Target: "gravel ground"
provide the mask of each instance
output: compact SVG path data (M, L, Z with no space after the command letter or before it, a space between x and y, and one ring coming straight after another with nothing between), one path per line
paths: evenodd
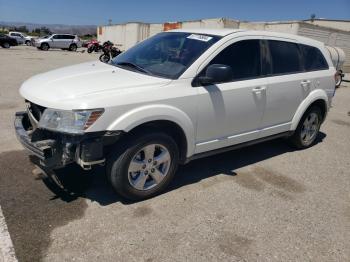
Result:
M284 140L278 140L192 162L180 168L173 184L167 192L150 200L134 203L126 202L113 193L105 180L103 167L85 173L73 165L56 173L58 179L65 190L36 170L15 138L12 124L14 112L24 108L23 100L18 94L19 85L32 75L62 66L97 59L96 54L55 51L42 52L30 47L16 47L9 50L0 49L0 121L1 125L0 148L0 203L19 261L199 261L350 261L350 125L350 83L338 89L329 116L323 125L316 145L307 150L295 151L288 147Z

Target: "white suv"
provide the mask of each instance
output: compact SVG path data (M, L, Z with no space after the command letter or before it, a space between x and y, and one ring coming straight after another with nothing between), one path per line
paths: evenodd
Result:
M183 164L193 159L279 137L287 137L297 148L307 148L313 144L318 134L320 126L325 118L335 91L335 69L323 44L313 40L293 35L259 31L192 29L163 32L140 43L115 58L108 64L97 61L68 67L35 76L23 83L20 92L28 104L27 112L16 113L15 127L18 137L22 144L41 160L41 165L48 169L58 168L74 162L86 170L95 165L106 165L106 172L111 183L117 192L130 199L145 199L163 191L173 178L179 163Z
M76 51L78 47L79 48L82 47L82 43L80 39L77 35L63 34L55 34L51 35L48 35L41 38L35 40L34 45L35 46L39 49L45 51L49 50L51 48L61 49L63 50Z

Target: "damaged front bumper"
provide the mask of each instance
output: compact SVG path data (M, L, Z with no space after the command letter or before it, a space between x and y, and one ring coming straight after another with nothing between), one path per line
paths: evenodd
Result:
M33 128L26 112L16 112L14 124L17 137L21 144L33 155L39 159L41 165L51 169L62 167L70 163L75 162L80 165L83 169L91 169L91 166L99 164L102 165L105 163L105 156L109 147L117 142L123 134L121 131L114 131L92 132L81 135L76 135L50 131L37 128Z

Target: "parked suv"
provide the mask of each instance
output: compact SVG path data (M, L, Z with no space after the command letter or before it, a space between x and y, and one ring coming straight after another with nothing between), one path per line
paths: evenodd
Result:
M27 111L16 113L15 128L19 139L25 147L41 161L41 165L47 169L59 168L73 162L88 170L95 165L105 165L109 181L118 193L130 199L144 199L155 195L164 190L173 178L178 165L194 159L280 137L287 137L296 148L307 148L315 143L320 127L326 116L335 91L335 69L323 44L317 41L293 35L260 31L188 29L164 32L145 40L115 58L108 64L96 61L68 67L35 76L23 83L20 92L27 102Z
M30 44L31 46L31 42L32 38L31 37L26 35L26 34L19 32L9 32L9 36L10 36L16 39L19 45L20 44L25 44L29 46Z
M51 48L55 48L64 50L75 51L82 46L82 44L78 36L77 35L63 34L52 34L54 35L45 36L41 38L35 40L34 45L39 49L46 51L50 49Z

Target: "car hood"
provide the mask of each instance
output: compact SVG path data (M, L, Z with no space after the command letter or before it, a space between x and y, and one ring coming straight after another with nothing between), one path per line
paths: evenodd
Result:
M118 93L132 93L133 90L138 92L142 89L149 89L155 87L159 87L168 84L172 80L155 77L106 64L99 61L94 61L58 69L37 75L29 79L23 83L20 89L20 94L27 100L42 106L47 107L61 109L81 109L88 106L84 100L84 98L91 101L95 97L118 95Z

